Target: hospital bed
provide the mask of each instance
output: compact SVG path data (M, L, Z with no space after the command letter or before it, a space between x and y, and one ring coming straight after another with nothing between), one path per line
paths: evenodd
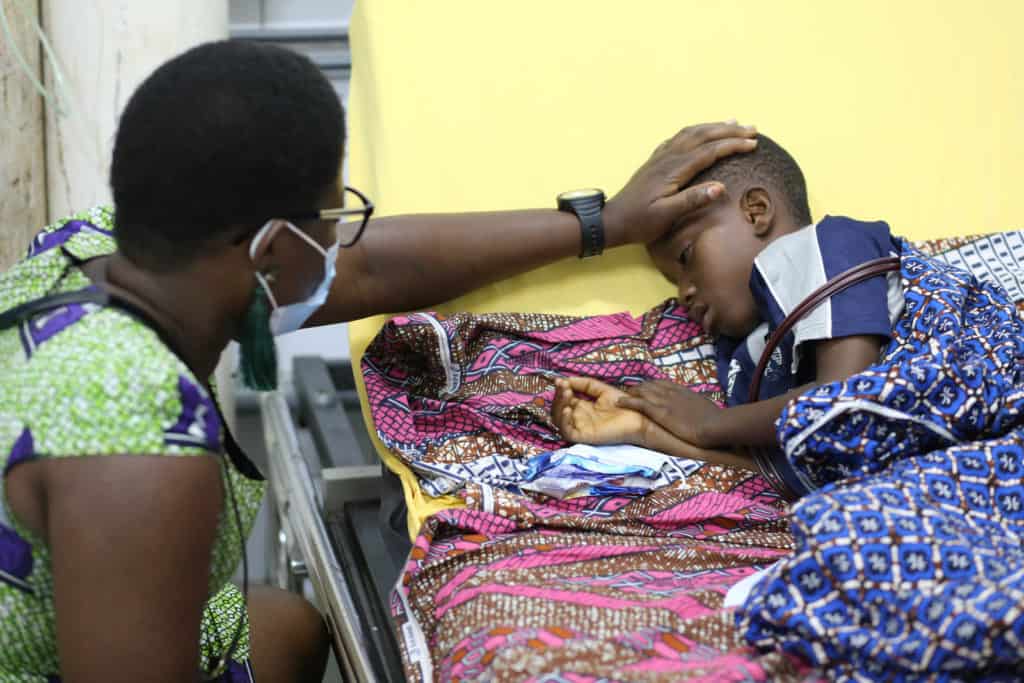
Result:
M296 357L293 362L294 395L291 401L281 392L266 393L261 399L261 412L269 458L271 493L280 529L271 560L278 587L299 591L303 580L308 578L318 604L328 622L340 671L351 681L404 681L388 610L388 594L399 575L410 545L404 533L404 515L398 517L402 526L397 533L387 533L389 512L404 509L400 487L390 486L360 418L359 400L349 364L329 364L319 357Z
M634 5L574 0L507 5L456 0L443 3L358 2L352 23L353 79L348 117L351 184L368 193L383 214L551 206L556 192L577 186L620 187L650 149L684 123L738 117L780 140L800 162L808 178L813 210L887 219L900 234L919 238L976 232L1016 224L1016 180L1024 176L1024 159L1006 141L1019 139L1012 115L1024 106L1024 93L1009 68L1015 35L1004 27L1020 25L1024 9L1007 1L979 13L957 2L925 3L812 6L793 0L765 5L666 1ZM261 398L273 496L281 527L276 555L278 583L296 589L307 576L331 626L338 663L349 680L401 680L401 666L388 616L388 592L401 571L409 538L401 535L402 513L412 534L427 515L456 501L428 499L419 491L410 472L380 446L362 416L358 359L386 316L351 324L352 367L312 357L294 360L294 396L274 392ZM443 311L533 311L582 314L643 310L673 292L648 266L642 248L627 248L588 262L563 262L490 287L439 307Z

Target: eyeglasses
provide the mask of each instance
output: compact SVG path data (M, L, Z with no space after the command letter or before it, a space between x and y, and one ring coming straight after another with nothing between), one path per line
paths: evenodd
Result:
M353 194L358 202L358 208L345 208L323 209L309 213L280 216L280 218L295 220L312 220L335 221L336 234L340 248L352 247L360 238L374 210L374 205L364 194L352 187L344 186L345 195Z

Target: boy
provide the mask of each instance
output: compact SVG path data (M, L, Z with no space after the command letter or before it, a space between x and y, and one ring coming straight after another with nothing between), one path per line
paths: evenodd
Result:
M875 364L903 307L903 294L898 273L871 278L832 297L799 322L776 349L763 378L760 401L747 403L750 382L768 336L805 297L830 279L859 263L900 253L886 223L864 223L832 216L812 224L803 174L794 159L770 138L759 134L755 151L718 161L693 182L719 181L726 188L721 198L648 248L659 270L678 286L679 302L716 342L719 378L727 397L725 410L683 387L666 382L648 382L623 392L591 379L559 380L552 410L554 421L568 440L592 443L631 442L674 454L760 470L783 494L796 498L811 490L777 449L775 422L790 399L817 385L849 377ZM576 398L574 392L595 400Z
M1024 588L1024 318L1019 282L1024 281L1024 238L1019 231L976 239L931 257L889 234L886 225L829 217L812 226L797 165L763 137L756 152L710 168L702 179L719 179L727 188L723 199L649 249L662 272L678 283L680 301L716 340L728 407L721 409L681 387L662 382L639 385L623 392L587 379L560 380L552 415L567 439L597 443L629 441L673 454L757 469L784 495L801 498L789 508L794 551L759 574L736 615L738 631L754 646L784 650L843 680L1024 680L1024 613L1019 608ZM819 285L852 266L896 252L901 272L873 278L834 296L795 327L769 367L760 401L746 403L753 364L761 354L765 334Z

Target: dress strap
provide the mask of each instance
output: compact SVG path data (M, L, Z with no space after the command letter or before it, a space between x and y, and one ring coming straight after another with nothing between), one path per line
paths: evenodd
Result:
M43 312L70 305L91 303L103 307L113 307L125 313L154 332L171 352L181 359L182 357L168 337L146 312L139 307L109 291L105 282L104 285L94 284L80 290L48 295L25 303L0 313L0 331L10 329ZM224 448L236 469L248 479L260 481L264 478L250 458L245 453L233 436L216 397L211 393L210 397L217 411L221 424L224 437Z

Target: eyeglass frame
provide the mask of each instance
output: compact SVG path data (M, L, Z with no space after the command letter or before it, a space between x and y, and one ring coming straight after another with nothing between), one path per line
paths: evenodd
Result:
M374 204L360 191L352 187L345 185L342 190L355 194L363 203L363 207L356 209L335 208L329 209L322 209L312 212L279 216L279 218L290 220L314 220L335 221L337 226L343 217L348 216L363 215L360 226L352 239L345 243L339 242L340 248L348 248L354 245L361 237L375 208Z

